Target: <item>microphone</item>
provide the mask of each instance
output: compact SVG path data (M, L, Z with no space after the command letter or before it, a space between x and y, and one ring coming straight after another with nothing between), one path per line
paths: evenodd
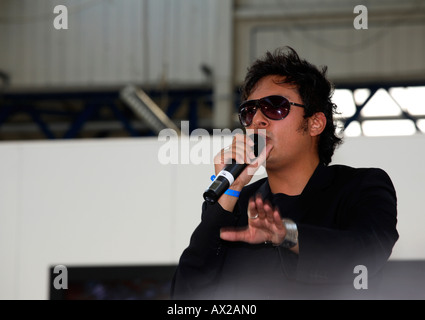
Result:
M203 196L205 200L211 203L215 203L221 196L232 184L242 172L248 164L239 164L232 158L232 163L227 165L217 176L205 192L204 192ZM257 134L253 134L249 136L254 142L253 150L255 157L258 157L262 150L265 146L265 141L263 137Z

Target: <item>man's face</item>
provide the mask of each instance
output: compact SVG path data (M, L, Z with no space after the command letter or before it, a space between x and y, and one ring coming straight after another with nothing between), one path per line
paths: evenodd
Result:
M268 152L266 166L268 170L280 169L297 164L301 164L313 155L317 155L316 139L309 135L309 122L304 119L304 108L291 105L290 111L287 117L281 120L272 120L268 118L258 109L251 124L247 129L266 129L267 135L267 145L271 145L272 149ZM267 76L261 79L254 88L247 100L258 99L272 95L278 95L286 97L289 101L301 104L304 104L298 93L297 88L293 85L284 83L280 83L283 79L281 76Z

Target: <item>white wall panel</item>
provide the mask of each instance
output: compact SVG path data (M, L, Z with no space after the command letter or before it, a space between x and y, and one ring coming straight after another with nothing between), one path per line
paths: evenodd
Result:
M254 0L238 0L236 4L236 34L238 38L235 55L236 83L241 82L245 74L246 68L255 58L264 54L266 50L272 50L280 46L289 45L295 48L301 55L317 65L328 65L330 75L334 81L342 82L405 81L414 80L423 81L425 73L425 3L416 1L397 1L389 0L365 4L368 10L368 30L358 30L354 28L353 21L358 14L353 13L353 8L360 3L353 1L325 1L321 2L305 0L295 2L283 1L266 1L262 2Z
M263 55L266 50L273 50L279 46L290 45L303 57L317 65L327 65L329 69L329 74L334 80L348 82L397 80L401 81L410 80L423 80L425 73L425 46L424 42L425 34L425 22L421 25L408 25L389 27L378 27L367 30L356 30L350 25L336 28L319 26L298 28L286 26L252 25L248 27L247 34L248 43L240 43L236 55L237 81L241 81L244 77L246 68L253 59Z
M20 271L18 259L22 233L21 225L22 221L20 213L21 205L21 191L19 181L21 177L21 173L19 167L21 164L21 160L19 148L16 144L3 144L0 149L1 158L0 163L0 223L1 227L0 238L0 251L1 255L0 272L0 300L9 299L18 295L17 281Z
M0 52L0 68L11 73L13 86L69 86L114 86L132 82L153 85L197 85L205 83L206 78L199 68L202 63L215 69L220 62L215 58L225 49L217 46L217 38L223 35L218 27L222 16L233 16L219 10L219 1L206 0L2 0L0 6L0 46L5 49ZM388 0L366 4L369 10L369 30L355 30L353 26L355 1L340 1L332 0L320 2L307 0L293 2L281 1L235 0L234 13L235 24L234 37L233 59L236 82L240 82L252 58L280 45L288 44L293 46L304 56L316 63L329 65L332 78L341 81L368 81L399 78L403 80L421 80L425 71L425 35L424 2L411 0L403 1ZM55 30L53 26L53 9L57 4L67 5L69 12L69 30Z
M213 58L214 30L212 26L216 20L215 10L216 2L210 0L206 1L187 0L181 1L165 0L163 1L151 1L148 3L149 9L149 46L148 51L150 64L149 73L150 82L156 83L159 81L193 83L205 82L205 78L200 69L202 63L212 66Z
M202 1L192 0L60 0L3 0L0 15L0 46L7 49L0 54L0 68L11 74L13 86L85 86L120 85L131 82L157 85L166 82L176 84L195 84L204 83L206 79L199 68L202 63L212 66L213 62L216 18L218 13L215 9L217 1L209 0ZM68 9L68 30L56 30L53 26L54 17L53 9L57 4L66 5Z

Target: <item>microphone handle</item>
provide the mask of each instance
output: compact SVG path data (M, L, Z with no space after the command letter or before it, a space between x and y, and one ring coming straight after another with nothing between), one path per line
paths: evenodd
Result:
M205 200L211 203L215 203L221 196L230 186L231 184L228 178L225 177L222 173L223 173L228 177L229 173L233 178L233 181L238 177L248 164L237 164L234 159L231 164L227 165L211 184L208 189L204 192L203 196Z
M232 158L232 163L228 165L224 168L224 170L230 173L234 178L235 179L240 175L247 165L248 164L239 164L233 159Z
M203 196L205 200L211 203L215 203L226 191L242 172L248 164L239 164L232 158L232 163L228 165L219 173L215 179L204 193ZM264 147L265 147L266 141L263 137L255 133L249 137L254 141L254 145L253 150L256 158Z

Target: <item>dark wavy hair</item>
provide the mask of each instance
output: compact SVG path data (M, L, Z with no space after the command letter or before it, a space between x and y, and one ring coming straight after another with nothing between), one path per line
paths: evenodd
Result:
M307 119L317 112L323 112L327 121L326 126L319 138L318 150L320 162L327 165L331 162L331 159L337 146L342 143L342 139L336 135L336 129L333 117L336 112L336 106L331 100L335 86L327 79L327 67L325 66L320 69L299 56L293 48L287 46L277 49L273 52L267 51L264 57L257 60L249 67L243 84L241 88L242 100L246 100L253 90L260 79L270 75L276 75L284 77L283 83L289 83L295 85L302 100L305 107L305 113L304 118Z

